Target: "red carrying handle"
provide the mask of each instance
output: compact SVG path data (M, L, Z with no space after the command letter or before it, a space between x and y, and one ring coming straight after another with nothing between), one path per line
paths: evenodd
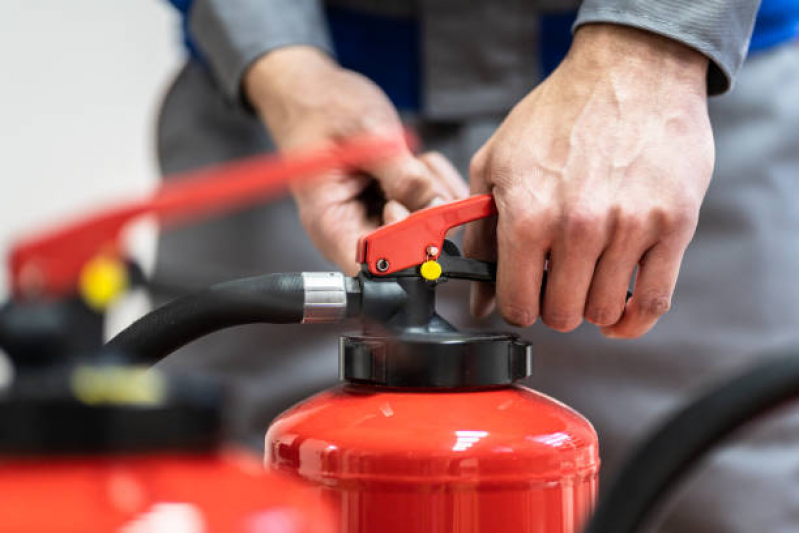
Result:
M84 216L70 223L20 240L13 246L9 257L12 291L16 298L32 294L58 297L74 292L83 266L99 253L118 255L120 251L119 237L124 227L133 220L144 215L155 215L163 225L187 222L210 214L260 202L284 192L290 182L308 178L336 168L359 167L392 156L406 147L403 139L395 137L364 136L356 137L332 147L279 156L265 155L173 177L147 198L117 204L113 207Z

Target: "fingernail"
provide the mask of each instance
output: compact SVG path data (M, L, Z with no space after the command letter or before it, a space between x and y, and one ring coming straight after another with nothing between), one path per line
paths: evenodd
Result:
M426 207L434 207L446 203L445 199L444 198L440 196L436 196L428 203Z
M384 208L383 217L386 224L390 224L398 222L406 218L410 215L410 211L404 206L395 200L388 201Z

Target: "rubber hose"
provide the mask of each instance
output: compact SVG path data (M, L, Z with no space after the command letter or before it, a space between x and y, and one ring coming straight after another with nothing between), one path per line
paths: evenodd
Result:
M179 348L212 332L235 326L256 323L269 323L280 324L301 322L303 318L304 295L302 274L269 274L261 276L220 283L200 292L182 297L159 308L144 316L110 340L106 347L142 363L156 363Z
M799 395L799 354L772 358L697 399L668 420L637 449L623 467L605 497L601 498L585 533L631 533L637 530L666 492L685 474L687 470L732 432L759 415Z

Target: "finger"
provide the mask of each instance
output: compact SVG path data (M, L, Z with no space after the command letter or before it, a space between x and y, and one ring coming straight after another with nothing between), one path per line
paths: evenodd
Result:
M378 165L373 165L366 169L380 184L388 200L395 200L406 206L409 210L414 211L427 207L435 201L447 201L453 199L451 194L442 187L436 187L437 180L428 166L408 152Z
M628 288L642 251L646 249L646 245L636 246L633 242L629 247L622 242L607 249L601 256L595 269L593 278L586 302L584 316L587 321L600 327L606 327L614 325L621 319L625 306Z
M518 210L514 211L501 207L502 203L497 198L497 206L499 211L497 230L498 255L497 274L497 306L504 319L513 325L524 327L532 325L538 318L541 310L539 305L542 279L548 245L542 222L535 217L516 218Z
M460 199L469 196L469 187L464 179L458 171L444 155L433 150L418 157L438 179L436 184L442 188L443 196L449 196L453 199Z
M608 327L614 325L621 319L627 299L627 292L636 267L647 250L653 246L656 238L650 229L633 219L627 220L621 218L616 220L611 244L603 251L595 269L584 312L585 319L600 327Z
M366 208L358 199L358 195L368 182L370 178L331 174L313 180L313 187L304 187L293 190L299 211L299 216L303 226L314 244L328 260L335 263L348 275L356 275L360 267L356 260L358 242L361 236L377 228L376 222L370 218Z
M330 210L318 219L318 225L315 231L309 232L316 246L322 251L326 258L339 266L346 275L356 275L360 269L360 265L356 261L358 243L362 236L376 229L377 225L368 218L365 210L361 204L354 202L333 206Z
M497 255L496 216L470 223L465 226L463 246L465 256L485 261L496 261ZM494 283L474 282L471 284L470 301L470 312L476 318L485 318L492 312L495 306L495 287ZM490 191L483 177L483 168L479 159L480 151L473 159L470 168L470 188L472 194L484 194Z
M470 289L470 311L473 317L479 319L487 318L494 310L496 306L495 292L495 288L494 284L485 282L472 282Z
M658 319L669 310L685 246L668 245L659 243L646 252L641 261L632 297L627 303L621 319L617 324L602 330L604 335L615 338L633 338L641 336L654 326Z
M542 316L544 322L553 329L563 332L570 331L581 325L588 293L597 261L605 243L605 236L600 222L587 217L572 216L567 221L558 240L550 250L548 277L544 296Z
M406 218L410 215L410 211L403 205L395 200L390 200L385 205L383 211L383 220L384 224L392 224L400 221Z
M495 262L497 257L497 234L496 230L497 218L494 216L468 224L465 229L464 240L464 255L478 260ZM470 312L474 317L479 319L487 317L495 309L495 284L485 282L473 282L471 286L470 301Z
M497 306L504 319L514 325L525 327L532 325L539 317L540 309L540 294L546 256L549 244L543 218L540 213L531 212L525 200L517 197L507 198L502 191L495 189L494 194L497 211L496 241L498 262L496 290Z

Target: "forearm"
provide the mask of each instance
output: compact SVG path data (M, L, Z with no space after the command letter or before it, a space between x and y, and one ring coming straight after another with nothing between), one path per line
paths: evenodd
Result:
M243 75L242 84L243 95L259 114L279 144L284 133L306 117L317 115L325 110L318 109L321 102L320 92L326 91L325 80L336 74L338 67L334 60L324 52L315 47L303 45L289 45L261 56L252 62Z

